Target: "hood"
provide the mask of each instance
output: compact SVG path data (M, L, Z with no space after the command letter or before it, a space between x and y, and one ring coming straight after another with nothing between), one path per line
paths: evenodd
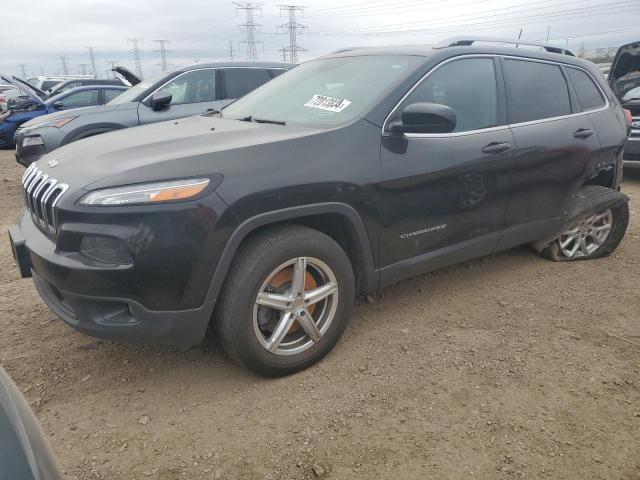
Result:
M203 175L222 173L216 163L217 154L225 151L229 152L233 162L240 161L249 153L241 150L266 144L290 140L322 131L316 128L265 124L204 116L194 116L179 120L175 120L121 130L92 137L66 145L44 156L37 162L40 169L51 176L70 185L73 190L83 188L90 189L183 177Z
M116 66L112 68L113 73L114 72L125 79L130 85L130 86L134 86L141 82L141 79L129 70L124 67L120 66Z
M37 127L41 124L47 122L63 118L72 117L77 117L88 114L109 112L128 104L112 105L106 104L108 105L102 105L57 111L46 115L40 116L22 125L22 128L30 128Z
M38 104L43 104L42 98L46 98L46 93L42 91L22 80L14 76L0 76L1 80L10 84L16 87L16 89L20 91L23 96L27 96L31 99ZM39 95L43 95L42 97Z
M612 63L608 77L609 84L618 98L622 99L626 93L640 85L640 42L634 42L620 47L617 52Z

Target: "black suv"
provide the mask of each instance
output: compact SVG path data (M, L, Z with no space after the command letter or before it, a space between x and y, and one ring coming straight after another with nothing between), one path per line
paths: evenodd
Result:
M299 65L218 112L101 135L65 146L29 167L23 177L26 210L9 232L22 276L32 276L38 291L50 308L72 327L99 337L173 344L184 349L200 344L209 326L230 355L246 366L265 375L283 375L316 363L335 345L350 319L354 298L414 275L523 244L532 244L543 256L560 262L608 256L622 240L629 219L628 198L620 192L622 150L630 127L624 110L595 66L550 45L535 50L460 40L438 47L394 47L343 51Z

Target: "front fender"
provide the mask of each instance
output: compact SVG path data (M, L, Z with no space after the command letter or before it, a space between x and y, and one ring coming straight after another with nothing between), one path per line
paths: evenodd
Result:
M365 291L369 292L378 288L379 282L378 273L374 266L372 250L364 224L356 210L347 204L337 202L303 205L259 214L244 221L234 230L224 248L220 259L216 268L208 291L207 300L217 300L232 261L242 241L252 232L261 227L290 220L294 220L315 215L326 214L338 214L348 220L353 228L357 238L358 245L362 253L366 280Z

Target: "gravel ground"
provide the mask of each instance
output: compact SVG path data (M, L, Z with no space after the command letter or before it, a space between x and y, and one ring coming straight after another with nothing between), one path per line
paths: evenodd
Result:
M172 349L97 341L65 327L42 303L29 280L19 279L7 240L0 241L0 361L21 388L37 414L68 479L305 479L320 477L338 479L516 478L539 479L640 479L640 222L640 165L626 167L624 189L631 198L632 221L624 241L612 257L588 262L557 264L539 258L522 247L407 281L374 295L372 302L357 305L352 323L334 351L317 366L290 377L275 380L259 378L237 367L213 343L185 354ZM11 150L0 151L0 224L5 231L21 210L19 179L23 169L15 164Z

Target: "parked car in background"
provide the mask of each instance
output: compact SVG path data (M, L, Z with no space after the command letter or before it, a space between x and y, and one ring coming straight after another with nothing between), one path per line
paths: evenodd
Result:
M42 76L30 77L27 82L39 89L44 91L48 91L56 85L64 81L78 79L88 79L95 78L91 75L61 75L59 76Z
M111 85L101 86L93 86L79 87L51 97L44 101L35 95L30 95L28 100L24 100L13 108L0 115L0 146L14 145L14 136L17 129L24 123L35 118L52 113L92 106L103 105L126 91L128 87Z
M0 366L0 439L0 478L8 480L63 480L62 475L44 432L28 403L4 369Z
M7 108L7 97L5 94L6 91L15 89L16 88L12 85L8 84L1 84L0 82L0 112L6 110Z
M624 147L624 159L631 161L640 161L640 41L621 46L618 50L611 66L608 79L613 91L614 91L622 103L623 107L631 112L631 124L630 135Z
M294 65L283 63L255 62L237 62L233 63L201 63L162 73L154 78L139 83L106 105L72 112L59 112L30 121L22 126L16 136L16 157L18 162L27 166L45 154L74 141L99 134L129 127L200 114L208 110L215 111L275 77Z
M100 79L90 78L92 79L83 79L67 80L59 83L51 88L49 92L50 97L77 87L85 86L106 85L112 85L129 87L130 85L125 84L120 78Z
M496 44L475 46L475 39L458 39L436 47L410 46L352 49L305 62L217 112L110 133L70 144L32 164L22 178L26 207L18 224L9 229L16 262L23 276L31 276L43 301L68 325L97 337L173 344L185 349L200 344L209 328L232 358L262 375L284 375L313 365L332 349L348 325L355 297L432 270L521 245L532 244L542 257L561 263L607 257L621 242L629 221L628 197L619 190L622 176L622 148L627 137L629 117L594 64L548 44L542 52Z

